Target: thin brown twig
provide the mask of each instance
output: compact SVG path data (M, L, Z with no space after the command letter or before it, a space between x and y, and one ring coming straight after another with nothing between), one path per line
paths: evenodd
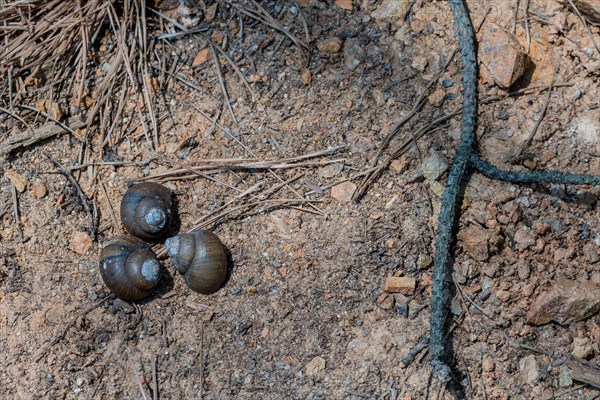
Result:
M23 242L24 238L23 233L20 226L20 219L18 203L18 199L16 187L12 184L11 183L11 188L13 207L13 214L14 220L19 242Z
M219 62L219 59L215 50L215 46L209 40L209 46L211 50L212 55L213 55L212 59L213 63L219 82L225 103L226 103L231 115L234 122L237 126L238 122L233 110L229 96L225 84L224 79Z
M456 111L437 119L430 123L418 129L414 134L399 145L395 151L376 167L371 168L371 172L367 174L359 186L354 196L355 200L363 196L369 186L384 170L388 168L392 161L396 159L410 149L416 139L419 139L427 133L432 133L442 128L436 126L455 116L460 114L460 111Z
M204 324L201 320L200 325L200 350L199 354L200 360L200 374L199 381L200 379L199 386L199 398L203 400L204 384Z
M239 77L246 88L250 94L254 102L256 102L260 107L262 112L266 113L266 109L263 105L259 98L255 93L239 68L226 52L222 50L219 46L215 45L210 41L209 42L213 47L215 49L223 56L228 63L234 70Z
M529 0L525 0L524 2L523 9L523 13L524 25L526 34L527 46L526 50L526 54L529 54L531 45L531 39L529 21L529 15L528 17L529 9Z
M28 106L23 104L17 106L17 108L24 109L35 112L43 116L49 120L60 126L62 128L70 133L75 137L77 137L77 135L72 128L71 128L55 118L47 113L33 107Z
M261 160L257 155L241 142L237 138L231 131L218 124L216 125L228 136L232 139L244 150L254 158L260 161ZM191 106L201 115L210 121L213 122L203 111L194 104L190 103ZM319 208L310 202L307 204L321 215L325 215L325 213ZM279 181L284 183L284 180L272 170L268 170L269 175L270 174ZM306 199L299 192L290 186L287 186L293 193L301 199Z
M555 82L558 72L557 70L549 86L546 98L541 111L540 115L535 124L531 132L528 137L519 149L518 153L516 154L515 159L519 159L523 153L531 144L537 132L540 125L546 114L551 98L553 86L554 82Z
M333 159L331 160L312 161L292 163L270 163L258 162L236 163L217 165L191 166L179 166L167 171L148 176L140 179L140 181L159 181L163 182L173 180L180 180L198 177L200 173L207 174L211 174L224 172L241 171L260 171L279 170L296 168L317 167L321 167L332 164L344 163L347 159Z
M310 200L292 199L285 198L281 199L275 199L261 200L229 208L218 214L211 213L211 217L197 224L194 224L188 232L204 229L218 222L222 222L225 218L237 212L247 212L252 209L262 206L262 209L258 209L255 213L260 213L268 211L273 208L284 207L294 208L291 204L306 203ZM167 254L165 245L158 245L156 249L157 257L164 258ZM295 208L305 212L313 212L311 210ZM325 201L315 201L318 203L322 203Z
M284 26L279 23L276 19L272 17L270 13L254 0L251 1L255 8L254 10L244 7L235 3L227 2L242 13L279 31L289 38L298 48L304 51L308 50L308 46L289 32Z
M99 178L98 182L102 192L108 205L109 213L111 217L114 227L117 232L117 234L121 234L122 230L118 222L118 220L114 211L114 209L111 203L105 187L102 181Z
M69 171L59 162L55 158L44 152L41 153L58 168L60 173L67 179L76 190L81 203L90 221L90 231L92 238L96 239L95 238L97 230L97 224L91 209L90 206L90 199L81 188L77 181Z
M516 34L517 21L518 17L519 7L520 0L514 0L513 13L513 20L512 25L511 32L513 35Z
M33 134L33 130L29 124L22 118L18 115L14 113L9 110L2 107L0 107L0 112L6 113L8 115L16 119L22 123L31 134Z
M144 389L141 380L139 372L133 362L129 358L129 363L132 370L134 374L135 379L141 394L143 400L148 400Z
M456 287L458 288L462 298L467 301L477 310L483 315L491 321L495 323L495 319L487 314L484 310L471 299L465 292L461 285L458 283L453 274L453 280Z
M596 42L594 36L594 35L590 29L585 19L579 10L573 2L572 0L568 0L570 5L572 7L582 23L591 40L599 55L600 57L600 46Z
M158 400L159 396L158 395L158 390L157 369L157 358L155 354L152 354L152 371L153 391L153 400Z

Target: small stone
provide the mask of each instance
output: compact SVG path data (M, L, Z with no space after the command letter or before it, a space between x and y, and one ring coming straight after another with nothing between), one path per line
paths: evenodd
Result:
M205 17L205 22L211 22L215 18L217 11L219 2L216 2L214 3L208 7L207 6Z
M458 317L462 315L463 311L461 305L461 304L457 298L455 297L451 300L450 307L450 311L454 316Z
M425 272L424 271L421 275L421 282L423 286L427 287L432 285L432 276L429 274Z
M28 180L24 175L20 174L15 171L9 168L6 172L6 176L11 182L15 187L17 191L21 193L25 190Z
M536 168L537 166L537 164L535 160L525 159L527 160L523 160L522 163L525 167L532 170Z
M36 103L36 108L41 111L49 115L56 120L61 120L65 113L65 111L61 104L48 100L41 100Z
M383 214L379 212L377 212L375 213L370 215L370 218L374 220L378 220L382 218Z
M563 325L582 320L600 311L600 288L591 281L577 281L559 277L552 288L540 294L530 307L526 317L528 322L535 325L541 325L553 321Z
M545 164L551 160L556 157L557 154L556 153L552 151L547 151L549 152L544 153L539 159L541 163Z
M312 82L312 75L310 70L306 69L301 73L300 77L303 84L307 86L308 85Z
M441 198L445 189L445 187L442 183L435 181L433 182L427 182L429 183L429 187L432 192L436 197Z
M499 290L496 292L496 296L500 301L505 302L509 301L511 297L511 293L505 290Z
M340 202L347 202L351 201L354 194L357 188L357 187L354 183L347 181L349 182L344 182L334 186L331 189L331 197L335 199Z
M487 356L483 359L482 364L482 368L484 372L490 372L494 371L495 367L495 363L493 359L491 357Z
M354 71L360 64L364 58L365 54L364 50L360 44L359 40L355 38L347 39L344 45L344 64L348 70Z
M402 19L408 8L410 6L410 2L407 0L383 0L376 10L371 13L371 17L379 21L383 20L392 19L396 22Z
M515 232L514 239L516 244L519 251L523 251L536 244L536 236L534 232L527 226L523 225Z
M528 279L530 275L530 267L528 263L524 261L519 261L518 264L517 269L517 273L519 277L519 279L524 280Z
M386 210L389 209L393 208L393 207L395 204L399 197L398 195L393 195L391 199L388 201L386 203L384 207Z
M573 346L572 355L579 358L586 359L592 354L593 350L591 341L587 338L581 337L574 337L573 340Z
M205 63L208 60L209 56L209 48L205 48L205 49L200 50L195 57L192 64L192 67L196 67L201 65Z
M71 240L70 245L71 250L80 255L85 255L90 248L92 244L92 239L87 233L83 232L74 232Z
M339 163L340 164L330 164L319 168L318 170L318 174L319 178L325 178L325 179L334 177L340 174L343 170L343 164Z
M37 199L45 197L48 193L48 191L47 187L45 183L39 180L36 180L32 185L32 189L34 197L39 198Z
M484 261L489 258L489 244L490 236L486 229L483 228L478 225L471 225L466 229L458 233L458 237L462 244L463 249L475 260Z
M431 255L427 254L420 253L417 260L417 268L421 269L425 269L426 268L432 263L433 259Z
M496 84L503 88L507 89L522 76L526 69L528 61L528 57L514 36L506 32L498 26L491 24L486 24L481 35L479 50L479 60L487 70Z
M389 169L393 172L400 174L404 172L408 169L409 164L407 160L405 159L396 159L398 160L393 160L390 165Z
M560 369L559 380L559 386L564 388L569 387L573 384L572 373L572 372L567 366L563 364Z
M389 293L401 293L406 295L410 295L414 293L416 286L416 282L415 278L411 277L387 277L385 284L385 291Z
M540 371L539 366L536 359L534 355L529 355L522 358L519 362L519 368L520 372L519 377L519 381L523 384L528 384L534 386L539 381L540 375Z
M387 294L383 294L378 297L378 303L381 308L385 310L390 310L394 308L394 304L395 302L394 297Z
M335 5L345 10L352 11L353 9L353 4L352 0L335 0Z
M435 107L439 107L443 104L445 99L446 99L446 92L442 89L436 89L435 91L428 96L428 99L429 103Z
M424 72L428 64L428 61L426 57L422 56L415 56L413 58L411 66L419 72Z
M433 152L431 155L424 159L421 168L423 174L425 178L429 181L435 181L444 174L444 173L448 168L448 163L446 159L437 152Z
M537 234L542 235L546 234L550 229L550 225L544 222L540 221L536 221L533 225L533 229Z
M314 376L319 374L320 373L325 369L326 365L326 360L319 356L316 356L306 365L305 370L306 374L310 376Z
M600 261L600 257L599 250L595 245L591 243L587 243L587 244L583 246L583 250L584 254L587 258L589 260L590 264L594 264Z
M334 37L326 39L325 39L321 41L317 44L317 48L322 52L327 53L337 53L341 50L342 46L342 40L338 37Z

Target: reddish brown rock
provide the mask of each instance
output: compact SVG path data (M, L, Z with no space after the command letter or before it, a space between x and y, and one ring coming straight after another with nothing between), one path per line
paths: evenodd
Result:
M343 182L331 188L331 196L335 199L340 202L347 202L351 201L353 195L357 188L355 184L351 182Z
M345 10L353 11L353 4L352 0L336 0L335 3L335 5Z
M527 321L532 324L541 325L553 321L563 325L582 320L600 311L600 288L591 281L577 281L558 277L552 288L547 291L540 294L531 306L527 314Z
M500 301L505 302L509 301L511 297L511 293L505 290L499 290L496 292L496 296Z
M488 259L489 255L489 247L488 245L490 238L487 230L477 225L473 225L460 233L459 234L459 239L462 243L463 249L473 258L480 261L484 261Z
M443 104L445 99L446 99L446 92L442 89L438 89L428 96L428 100L430 104L431 104L435 107L439 107Z
M71 241L70 246L71 250L72 250L78 254L82 255L86 254L92 245L92 239L87 233L83 232L74 232Z
M528 226L522 225L516 232L514 236L515 243L517 244L517 248L519 251L523 251L534 245L536 242L536 235Z
M400 174L404 172L408 169L409 165L408 161L405 159L399 159L392 161L389 168L393 172Z
M538 363L534 355L528 355L519 360L519 370L520 370L518 378L521 384L528 384L532 386L536 385L538 383L540 376L540 368Z
M205 48L201 50L200 50L195 57L192 64L192 67L196 67L201 65L208 61L209 57L209 48Z
M9 168L6 172L6 176L11 182L15 187L18 192L23 193L27 185L28 179L24 175L20 174L15 171Z
M32 185L32 189L34 197L39 198L37 199L45 197L48 193L48 191L47 187L45 183L39 180L36 180Z
M479 51L479 59L491 76L495 83L504 88L508 88L523 75L527 66L528 57L514 36L506 32L496 25L491 24L484 27L481 35Z
M342 40L338 37L334 37L326 39L325 39L321 41L317 44L317 48L322 52L327 53L337 53L341 50L342 46Z
M493 372L495 368L495 364L494 359L488 356L487 356L483 359L482 364L482 368L484 372Z
M414 293L416 286L416 282L415 278L411 277L387 277L385 284L385 291L389 293L400 293L408 295Z

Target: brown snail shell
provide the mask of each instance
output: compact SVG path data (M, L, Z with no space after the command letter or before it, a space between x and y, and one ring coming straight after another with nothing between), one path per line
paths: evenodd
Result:
M129 234L136 236L145 240L154 240L158 239L168 231L173 215L172 191L160 184L151 182L143 182L132 186L126 191L121 202L120 211L122 222L124 227Z
M227 259L224 246L217 235L209 231L203 230L183 234L167 239L166 244L167 251L176 269L182 274L184 281L188 287L197 292L204 294L210 294L216 292L223 284L226 278L227 272Z
M100 272L103 280L109 289L116 295L125 300L137 300L148 296L158 284L160 277L160 264L155 254L144 241L134 236L127 235L113 238L104 247L100 255Z

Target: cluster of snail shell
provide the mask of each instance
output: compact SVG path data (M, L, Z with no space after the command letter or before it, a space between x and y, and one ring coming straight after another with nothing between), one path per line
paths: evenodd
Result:
M159 183L143 182L131 186L124 195L120 207L122 223L128 235L115 237L108 242L101 252L99 265L102 279L109 289L117 296L126 300L138 300L150 295L159 284L161 272L159 260L147 242L155 242L162 239L169 231L173 216L173 194L169 189ZM183 278L186 285L194 291L204 294L215 293L224 283L227 272L227 259L224 246L218 237L210 231L194 231L169 238L164 242L172 263Z

